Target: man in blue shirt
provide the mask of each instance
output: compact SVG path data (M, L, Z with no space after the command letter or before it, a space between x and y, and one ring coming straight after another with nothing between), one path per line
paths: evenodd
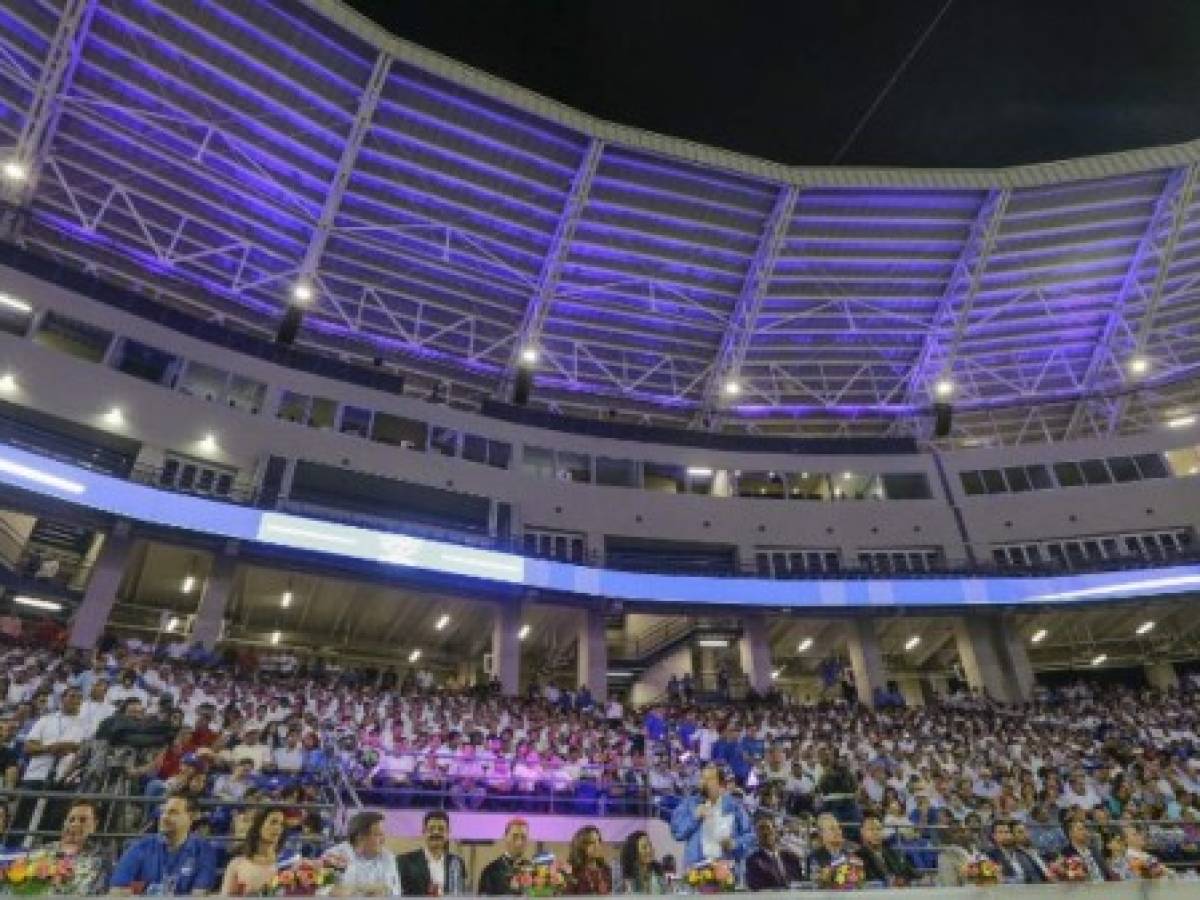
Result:
M136 893L175 895L212 892L217 884L216 854L207 839L189 834L197 810L195 799L174 795L166 801L160 815L159 834L143 837L128 847L117 864L110 882L111 893L121 895Z

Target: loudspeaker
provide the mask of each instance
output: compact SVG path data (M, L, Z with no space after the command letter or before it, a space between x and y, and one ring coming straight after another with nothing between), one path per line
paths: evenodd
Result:
M521 368L517 372L515 377L513 395L513 404L519 406L526 406L528 403L533 384L533 377L531 372L527 369Z
M298 306L289 306L286 311L278 329L275 339L276 344L282 346L291 346L296 339L304 314Z
M949 436L952 429L952 406L948 403L934 403L934 418L935 416L934 432L935 436L940 438Z

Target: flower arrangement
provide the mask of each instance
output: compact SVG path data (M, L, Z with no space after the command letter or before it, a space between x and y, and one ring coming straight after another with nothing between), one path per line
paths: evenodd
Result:
M692 888L701 893L714 893L733 892L736 887L736 878L732 867L728 861L722 860L703 860L690 868L686 875L686 883Z
M974 856L961 867L960 873L964 881L976 885L992 885L999 884L1001 880L1001 870L998 864L986 857L980 856Z
M25 854L20 854L0 858L0 878L7 893L23 895L38 895L56 891L65 891L75 880L75 867L73 858L64 854L42 851Z
M1050 880L1054 882L1085 882L1090 880L1087 868L1083 861L1077 857L1066 857L1058 860L1051 864L1048 870Z
M816 880L819 887L829 890L854 890L861 887L865 878L865 866L861 859L854 855L841 855L833 859L830 865L819 869L816 876Z
M1156 857L1148 855L1144 857L1130 858L1128 862L1130 871L1138 878L1144 880L1155 880L1164 879L1169 876L1169 871Z
M567 878L572 872L567 864L561 864L551 855L537 857L531 862L520 866L511 877L510 886L515 890L528 897L553 897L562 895L566 890Z
M324 889L333 887L338 877L346 866L346 862L341 859L341 866L336 864L341 858L328 854L320 860L298 858L282 864L274 879L265 893L270 896L314 896Z

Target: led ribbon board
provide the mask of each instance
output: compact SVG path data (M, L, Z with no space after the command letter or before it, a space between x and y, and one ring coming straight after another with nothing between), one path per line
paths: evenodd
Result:
M190 495L174 493L108 476L3 445L0 449L0 484L133 520L228 538L408 568L566 592L635 601L686 604L824 608L917 607L1071 603L1176 595L1200 590L1200 565L1185 565L1136 570L1025 578L983 577L968 578L830 579L803 581L643 574L577 566L275 512L257 510Z

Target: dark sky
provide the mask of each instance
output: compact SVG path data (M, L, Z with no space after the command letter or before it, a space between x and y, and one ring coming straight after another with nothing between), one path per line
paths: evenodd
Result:
M401 36L601 117L793 164L827 164L946 0L527 0L349 0L356 7ZM1200 138L1200 0L955 0L948 13L842 160L849 164L936 166L991 166L1040 161Z

